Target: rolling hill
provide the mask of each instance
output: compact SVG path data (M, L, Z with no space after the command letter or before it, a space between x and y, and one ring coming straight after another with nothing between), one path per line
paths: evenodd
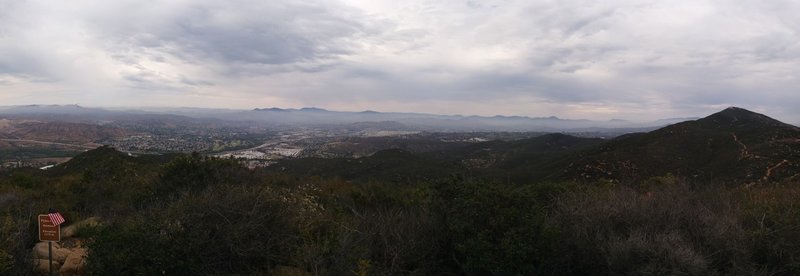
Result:
M739 108L732 107L701 119L674 124L648 133L624 135L598 146L563 164L564 169L556 173L557 177L576 180L589 180L606 179L620 181L632 181L645 179L650 177L671 174L698 180L728 183L755 183L795 179L800 175L800 128L780 122L764 115Z
M396 152L389 163L383 155L354 159L298 159L280 164L294 172L321 175L336 175L351 179L361 176L379 176L388 171L398 174L413 174L423 160L430 166L439 166L438 170L449 171L459 170L518 183L566 180L584 182L603 180L626 183L637 183L652 177L671 175L704 183L751 184L797 180L800 176L800 128L776 120L741 108L732 107L703 118L674 124L650 132L629 134L609 140L593 138L581 138L563 134L549 134L531 138L512 141L493 141L469 144L430 152Z

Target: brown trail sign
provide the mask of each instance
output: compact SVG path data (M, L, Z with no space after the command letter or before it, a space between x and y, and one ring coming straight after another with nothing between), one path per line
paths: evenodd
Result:
M52 241L59 242L60 240L60 225L54 225L49 215L38 215L39 235L39 241L48 241L49 274L52 276L54 271L53 272L52 255Z
M38 215L39 227L39 241L48 241L52 242L53 241L57 242L60 241L60 225L58 226L53 225L52 221L48 215Z

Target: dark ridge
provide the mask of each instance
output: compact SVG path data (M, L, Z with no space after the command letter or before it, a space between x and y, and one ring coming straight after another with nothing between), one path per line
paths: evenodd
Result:
M264 109L258 108L256 108L252 111L268 111L281 112L290 111L286 109L276 108L278 107L273 107L271 108L262 108Z
M57 175L76 172L82 172L89 168L106 167L123 168L135 164L163 164L169 162L181 154L153 155L147 155L135 156L119 151L112 147L108 146L102 146L95 149L84 152L74 157L70 160L64 163L58 165L48 170L48 172Z
M740 108L731 107L701 119L679 123L646 133L621 136L588 151L576 160L566 160L564 172L568 179L596 180L604 179L634 182L668 174L709 182L740 184L762 183L770 181L779 181L796 177L800 166L800 129L763 115Z
M109 146L102 146L95 149L84 152L74 157L67 162L60 164L49 170L54 173L77 172L83 171L84 169L98 166L98 164L115 164L131 162L135 159L134 158Z
M730 107L704 118L697 120L697 122L707 127L722 127L735 126L739 127L744 126L788 126L784 123L762 114L757 113L738 107Z
M302 111L319 112L323 112L328 111L328 110L320 108L312 107L305 107L298 110Z

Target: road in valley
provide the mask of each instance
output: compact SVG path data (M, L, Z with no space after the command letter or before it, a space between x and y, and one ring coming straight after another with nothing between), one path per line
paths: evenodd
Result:
M53 145L69 147L74 147L86 149L93 149L99 146L97 145L81 145L75 144L59 143L55 142L39 141L35 140L19 139L0 139L0 141L9 142L19 142L32 143L49 145Z

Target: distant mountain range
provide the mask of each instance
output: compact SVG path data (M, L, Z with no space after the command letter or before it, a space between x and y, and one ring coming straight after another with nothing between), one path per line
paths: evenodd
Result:
M755 184L797 180L800 176L800 128L773 119L741 108L732 107L701 119L687 121L667 126L650 132L630 134L607 140L592 138L581 138L557 133L513 141L492 141L466 145L434 152L417 152L412 158L410 153L379 154L346 162L341 159L286 160L275 167L302 173L322 173L330 175L370 177L372 168L381 168L402 175L423 169L417 164L428 164L443 169L452 167L455 162L467 170L522 183L534 181L561 181L565 180L595 182L599 180L628 183L641 183L653 177L672 176L702 183ZM397 161L405 156L409 162ZM393 157L384 160L383 156ZM326 168L323 173L319 168Z
M299 173L342 177L346 179L369 179L373 177L417 177L421 179L432 179L460 171L518 182L570 180L592 182L603 180L618 183L647 183L648 179L670 175L698 183L753 184L795 181L800 177L800 128L745 109L731 107L704 118L677 123L649 132L624 135L613 139L583 138L558 133L548 134L526 139L507 141L500 140L474 143L455 143L430 136L386 138L356 138L336 142L347 147L337 151L378 151L360 158L300 158L284 160L268 169ZM277 110L265 111L252 112L305 112L332 113L324 110Z
M434 115L436 114L380 112L373 111L351 112L332 111L311 107L298 109L262 108L246 110L192 108L141 108L119 109L89 108L76 105L29 105L27 106L10 106L0 107L0 116L9 117L39 119L56 119L60 121L88 123L153 120L162 120L177 121L184 124L195 123L211 125L224 124L220 121L279 126L302 126L325 127L368 123L373 128L377 126L386 130L409 130L454 132L463 131L521 131L554 132L566 131L573 132L614 129L620 132L630 132L645 131L695 118L683 118L665 119L649 122L633 122L622 120L597 121L582 119L576 120L553 117L492 116Z

